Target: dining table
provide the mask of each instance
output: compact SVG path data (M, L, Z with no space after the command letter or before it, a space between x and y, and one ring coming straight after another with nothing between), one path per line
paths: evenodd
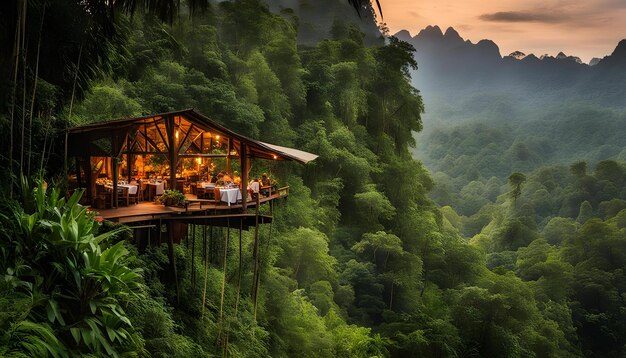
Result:
M138 191L138 185L128 184L120 184L118 183L117 187L119 188L117 189L124 188L128 188L128 191L130 195L136 195ZM110 185L105 185L105 188L110 189L112 190L113 188L112 184L108 184Z
M152 202L153 196L153 192L155 196L163 195L164 191L164 183L162 182L147 182L145 183L148 187L148 200Z
M238 188L220 188L220 199L222 202L226 202L229 206L236 203L241 200L242 200L242 194L240 189Z

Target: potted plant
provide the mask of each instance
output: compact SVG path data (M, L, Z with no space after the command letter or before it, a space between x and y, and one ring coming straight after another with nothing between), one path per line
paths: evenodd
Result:
M185 203L186 201L184 194L176 190L165 190L163 194L158 198L158 201L162 203L166 206L177 206Z

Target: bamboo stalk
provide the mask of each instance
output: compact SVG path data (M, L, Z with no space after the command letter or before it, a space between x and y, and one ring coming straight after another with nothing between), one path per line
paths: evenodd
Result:
M77 64L75 71L70 102L68 117L68 124L71 120L71 118L73 107L73 101L74 103L76 85L80 68L81 61L82 55L83 45L82 43L79 50L79 54ZM68 157L67 159L68 153L68 131L67 127L65 133L64 156L64 172L67 176L68 166Z
M17 81L19 69L19 60L21 52L21 46L20 46L22 34L22 7L18 6L17 9L17 15L16 28L14 40L14 51L15 61L13 77L13 86L11 99L10 120L10 139L9 154L10 192L9 194L11 198L13 194L13 182L14 178L13 171L13 156L14 134L15 108L17 85ZM26 0L22 0L22 4L26 4Z
M22 1L23 8L22 11L23 12L22 21L22 36L21 40L22 54L22 72L23 70L22 79L22 98L21 131L21 138L20 167L20 171L23 172L24 152L24 140L25 122L26 92L26 81L27 77L26 68L26 60L27 56L26 47L26 29L27 7L27 0Z
M32 126L34 107L35 100L38 81L39 64L42 33L45 15L46 9L46 3L44 2L41 18L39 36L37 48L36 60L36 64L34 78L33 90L31 98L31 103L29 115L30 115L29 124L29 131L28 154L27 171L27 175L30 176L31 167L32 147Z
M22 68L23 72L22 77L22 102L21 109L22 107L21 116L21 131L20 144L21 148L20 153L20 171L23 171L24 165L24 153L25 131L25 127L26 105L26 84L27 80L26 67L26 50L23 42L22 47Z
M48 133L50 130L50 124L48 120L47 122L47 127L45 131L44 132L44 143L42 152L41 157L39 172L41 173L43 171L45 154L46 152L46 145L48 137Z

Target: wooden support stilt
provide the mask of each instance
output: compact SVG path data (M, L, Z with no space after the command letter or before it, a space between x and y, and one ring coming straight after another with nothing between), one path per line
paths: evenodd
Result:
M159 225L158 230L159 234L158 239L158 245L160 246L162 242L162 221L163 220L159 219Z
M207 254L207 231L207 226L205 225L204 224L202 228L203 232L203 236L202 241L203 239L202 257L202 261L204 264Z
M226 234L224 238L223 259L223 277L221 290L220 307L220 314L219 319L217 340L220 341L223 325L224 301L227 270L227 262L228 244L229 236L230 232L229 231L230 227L227 228ZM228 226L229 224L229 218L228 221Z
M242 239L243 223L243 219L240 219L239 238L239 262L238 273L237 292L235 308L235 315L237 315L240 298L241 285L242 277L243 255L242 254Z
M240 298L241 287L242 275L243 257L242 252L242 239L243 223L243 219L240 219L239 238L239 258L238 275L237 288L235 308L234 312L234 316L238 321L238 309ZM226 341L224 351L224 357L227 357L228 353L228 348L230 328L230 320L227 327L226 336Z
M195 252L196 244L195 246L196 230L196 225L194 224L190 224L191 229L192 233L191 232L192 241L191 246L192 244L191 257L191 269L192 273L191 276L192 286L195 290L196 286L196 280L195 259Z
M185 249L188 250L189 250L190 233L189 228L186 233L185 242ZM190 225L192 225L193 224L188 224L188 229Z
M248 180L248 166L249 160L247 156L247 146L245 143L241 143L240 150L240 159L241 181L242 185L241 187L243 196L242 201L242 212L246 214L247 208L247 201L248 195L247 190Z
M266 248L264 251L267 257L267 253L269 253L269 248L272 235L272 222L270 222L269 225L269 233L266 242ZM261 265L263 262L263 260L260 260Z
M180 294L179 283L177 277L177 270L175 261L174 250L174 241L173 243L174 237L173 222L168 222L168 253L170 264L170 269L175 283L177 299L177 304L180 304Z
M254 259L253 278L252 294L253 302L253 317L256 321L257 311L258 297L259 275L259 257L260 253L259 230L259 211L260 201L258 194L256 198L255 223L255 236L254 240L253 261Z
M204 226L203 235L203 244L204 248L203 251L204 273L204 283L202 301L202 309L201 316L203 319L206 303L205 305L206 299L206 295L208 276L208 260L206 246L206 226Z

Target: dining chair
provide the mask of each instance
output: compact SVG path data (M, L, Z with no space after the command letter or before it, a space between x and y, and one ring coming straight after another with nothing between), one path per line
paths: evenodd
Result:
M118 203L116 204L120 205L120 203L125 203L125 206L129 206L130 202L129 189L128 187L119 187L118 190Z
M135 192L134 194L130 194L130 188L129 191L129 195L130 201L134 204L138 204L139 200L140 193L141 191L139 190L140 186L140 185L135 184L136 188Z
M95 197L101 200L103 204L103 208L106 209L107 207L111 208L112 195L111 191L110 191L102 184L96 184L96 195Z
M221 195L220 190L218 187L214 187L216 188L213 188L213 200L216 205L219 205L221 201Z

